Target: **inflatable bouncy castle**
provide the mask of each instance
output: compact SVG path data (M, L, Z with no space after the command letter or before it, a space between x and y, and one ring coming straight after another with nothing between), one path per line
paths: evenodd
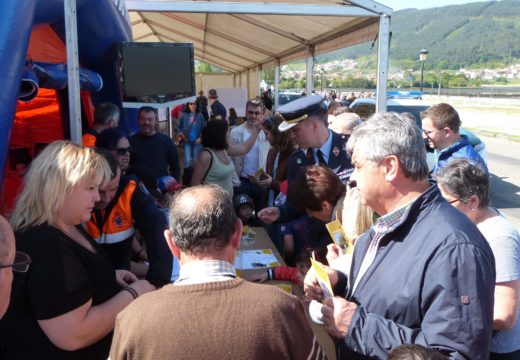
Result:
M9 215L21 185L23 175L30 161L49 143L55 140L71 138L69 132L64 9L64 0L1 0L0 5L0 69L0 77L5 88L0 94L0 214ZM92 123L94 105L100 102L110 101L121 106L121 91L117 68L117 55L115 48L117 43L131 41L131 29L128 15L123 0L76 0L77 14L78 57L80 68L81 106L84 130Z

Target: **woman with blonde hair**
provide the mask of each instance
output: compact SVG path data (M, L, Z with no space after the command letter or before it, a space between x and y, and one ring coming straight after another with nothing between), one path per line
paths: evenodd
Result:
M1 324L1 335L0 358L7 359L50 358L55 359L104 359L108 357L115 320L118 313L138 296L153 289L147 281L138 279L126 270L114 270L110 260L101 247L83 230L81 223L89 220L95 202L99 200L99 185L111 178L111 172L106 160L89 148L84 148L67 141L58 141L48 145L32 163L25 177L23 190L17 203L11 221L16 237L16 247L30 256L32 263L27 272L14 274L12 302Z

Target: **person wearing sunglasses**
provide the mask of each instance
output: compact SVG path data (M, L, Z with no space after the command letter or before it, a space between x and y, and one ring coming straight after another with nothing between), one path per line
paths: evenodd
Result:
M504 216L501 212L491 206L490 199L489 179L485 169L465 158L458 158L453 160L433 175L443 196L449 203L467 216L478 228L488 242L494 254L496 267L496 282L494 295L493 334L490 359L520 359L520 321L518 320L520 313L520 233Z
M128 139L120 130L115 128L105 130L100 133L96 145L97 148L105 149L111 151L116 157L118 161L120 167L123 174L125 174L129 168L131 156L132 149Z
M5 218L0 215L0 319L3 317L8 307L10 299L13 276L13 271L19 271L23 272L27 271L28 265L29 263L27 254L21 253L15 253L15 242L13 230ZM27 256L27 260L23 258ZM28 264L25 267L24 264Z
M452 158L467 158L477 163L488 172L486 163L469 142L466 136L459 134L461 122L458 112L450 105L445 103L441 103L432 106L426 110L420 113L422 121L422 135L428 146L434 149L436 161L433 166L432 173L445 166Z
M32 260L27 272L14 274L11 303L0 324L0 358L4 360L15 359L107 359L117 314L138 296L155 289L147 280L139 280L127 270L116 270L105 251L85 232L81 224L89 219L95 202L99 200L99 186L110 179L111 173L108 163L91 148L84 148L68 141L56 141L47 146L32 162L24 179L24 186L10 221L16 235L16 248L30 256Z

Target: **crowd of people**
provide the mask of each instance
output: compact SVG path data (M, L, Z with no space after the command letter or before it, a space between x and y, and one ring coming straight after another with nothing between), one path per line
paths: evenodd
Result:
M423 128L404 114L379 113L364 121L349 111L347 100L311 94L272 110L271 93L246 102L243 122L220 102L214 88L175 110L180 143L158 131L158 113L154 107L142 107L137 113L138 132L129 137L118 129L119 108L107 102L96 107L93 127L85 133L82 146L61 140L48 145L31 163L9 224L0 216L0 353L1 359L161 359L165 358L316 359L326 358L308 321L301 301L277 288L254 283L274 279L292 281L301 286L310 305L310 317L335 340L337 359L444 359L520 359L520 324L518 320L520 288L520 234L490 202L488 166L459 131L461 124L457 111L449 104L437 104L421 113ZM238 278L233 264L245 226L263 226L287 264L246 279ZM347 250L334 242L325 226L338 220L350 246ZM333 290L333 296L325 293L309 258L322 263ZM426 147L433 149L436 160L432 170L427 166Z

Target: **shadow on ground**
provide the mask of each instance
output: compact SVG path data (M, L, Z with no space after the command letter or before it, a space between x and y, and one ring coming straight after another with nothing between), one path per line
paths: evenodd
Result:
M490 173L491 203L493 207L504 209L520 208L520 195L518 194L520 191L520 187L504 180L507 178L497 176Z

